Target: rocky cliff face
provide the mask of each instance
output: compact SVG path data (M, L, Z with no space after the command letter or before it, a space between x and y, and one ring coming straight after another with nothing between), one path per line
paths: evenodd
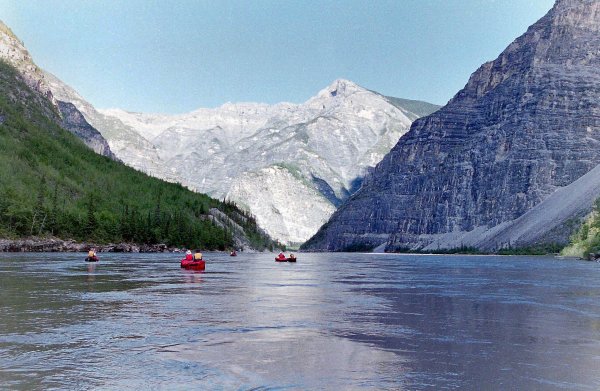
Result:
M109 145L99 132L87 123L82 115L77 108L69 103L71 101L58 101L56 91L60 96L60 92L54 89L51 81L45 72L36 65L24 45L5 24L0 21L0 58L16 68L27 85L42 96L50 101L60 116L63 127L73 133L83 141L89 147L96 152L116 160L115 156L111 151ZM51 108L47 114L50 117L55 117Z
M57 103L54 100L53 95L48 85L44 79L43 71L37 67L23 44L10 29L10 28L0 21L0 58L6 61L17 69L28 86L50 100L53 104Z
M57 105L62 119L62 126L69 131L85 142L85 144L97 153L108 157L114 160L118 160L111 150L107 142L98 131L87 122L79 110L71 103L61 101L57 101Z
M439 107L425 103L388 98L363 88L347 80L337 80L303 104L282 103L275 105L251 103L227 104L215 109L200 109L184 115L164 115L132 113L117 109L101 111L102 120L87 116L88 120L102 132L119 158L133 167L141 168L155 176L168 180L180 182L190 188L217 198L227 198L250 210L256 217L259 224L273 237L287 243L302 243L318 230L339 204L358 188L367 168L375 166L408 129L413 120ZM109 128L118 122L128 132L116 132ZM411 106L418 114L402 106Z
M452 248L464 245L490 249L511 246L523 246L551 242L565 242L569 234L569 220L580 216L590 209L594 199L600 195L600 189L592 183L576 181L589 173L587 181L599 180L592 170L600 162L600 2L596 0L558 0L551 11L511 44L496 60L483 65L473 74L465 87L444 107L432 115L415 121L410 130L365 180L361 189L345 203L305 246L311 249L342 250L348 248L369 248L385 246L387 250ZM569 213L554 213L566 203L574 207ZM544 219L553 212L556 220Z

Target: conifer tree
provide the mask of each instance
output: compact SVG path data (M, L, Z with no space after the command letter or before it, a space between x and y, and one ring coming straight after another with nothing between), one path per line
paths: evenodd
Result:
M89 198L87 204L87 214L85 226L84 230L87 236L90 238L97 227L97 222L95 214L96 210L95 200L94 193L90 193Z

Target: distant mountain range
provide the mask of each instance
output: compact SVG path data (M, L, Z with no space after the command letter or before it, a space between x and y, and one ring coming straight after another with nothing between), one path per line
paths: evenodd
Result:
M103 243L124 241L138 243L213 249L237 248L272 249L277 246L266 233L257 227L255 219L234 206L185 189L179 185L152 178L119 162L98 130L87 121L86 116L102 118L100 114L82 100L63 100L71 92L60 82L47 76L35 65L26 49L9 28L0 23L0 238L19 238L27 236L56 236L60 238Z
M133 113L118 109L97 110L72 89L47 72L45 78L55 96L76 106L90 123L102 133L118 158L127 164L151 175L173 182L178 182L193 190L235 202L255 215L259 224L273 237L285 243L301 243L310 237L351 193L357 190L367 169L379 162L409 127L413 120L437 110L438 106L424 102L385 97L346 80L336 81L303 104L282 103L274 105L252 103L226 104L216 109L199 109L187 114L171 115Z
M600 0L558 0L549 13L533 25L495 60L484 64L473 74L465 87L445 106L433 114L415 121L408 132L365 179L360 190L350 197L303 248L313 250L383 250L390 251L451 249L458 247L473 247L489 251L512 247L563 245L600 194Z
M63 126L81 138L94 150L153 176L172 182L178 182L195 191L235 202L255 215L259 224L273 237L287 243L300 243L312 236L342 202L359 187L367 170L377 164L409 128L413 120L438 110L439 106L419 101L387 97L361 87L347 80L337 80L303 104L282 103L274 105L252 103L226 104L216 109L199 109L183 115L166 115L133 113L118 109L97 110L74 90L53 75L37 68L23 45L6 26L1 26L0 54L18 68L30 85L53 101L62 113Z
M363 88L347 80L337 80L303 104L282 103L273 105L251 103L227 104L215 109L200 109L184 115L160 115L131 113L120 110L101 110L103 116L119 121L132 130L130 139L125 139L122 132L113 138L112 123L90 121L106 136L118 156L126 163L162 178L179 182L192 189L235 202L254 213L259 223L271 236L287 243L300 243L308 239L349 195L357 190L367 169L377 164L407 130L414 119L437 110L437 106L421 102L389 98Z

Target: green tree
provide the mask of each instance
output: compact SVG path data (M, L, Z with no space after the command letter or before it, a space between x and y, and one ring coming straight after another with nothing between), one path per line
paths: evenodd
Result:
M92 237L94 232L97 228L98 224L96 217L96 203L94 193L90 193L87 204L86 203L87 209L85 228L85 233L87 237Z

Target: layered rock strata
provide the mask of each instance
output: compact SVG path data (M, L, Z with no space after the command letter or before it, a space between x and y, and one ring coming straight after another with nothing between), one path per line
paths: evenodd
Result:
M517 39L495 60L484 64L473 74L465 87L444 107L433 114L415 121L410 130L364 181L362 188L345 203L306 245L307 249L331 250L384 248L388 251L427 249L444 249L467 246L490 250L546 244L550 242L565 243L578 218L590 210L594 199L600 196L599 177L592 171L600 161L600 2L596 0L559 0L549 12ZM589 173L587 180L575 182ZM556 211L568 206L563 214ZM554 219L546 219L551 213Z

